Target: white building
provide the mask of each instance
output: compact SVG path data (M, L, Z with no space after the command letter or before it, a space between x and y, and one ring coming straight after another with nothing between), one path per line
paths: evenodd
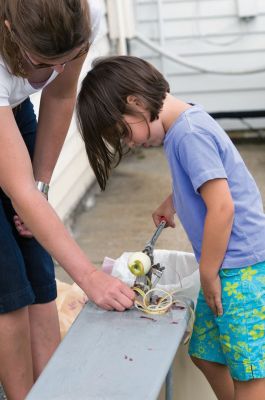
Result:
M145 58L156 65L166 76L170 82L172 93L185 100L202 104L209 113L223 113L243 115L264 114L265 96L264 86L265 78L265 4L264 0L134 0L136 25L135 39L130 42L130 51L134 54ZM251 127L264 127L264 118L252 119L245 118L239 121L239 119L221 120L222 125L227 129L245 129ZM155 46L162 52L154 50ZM152 48L148 47L151 43Z

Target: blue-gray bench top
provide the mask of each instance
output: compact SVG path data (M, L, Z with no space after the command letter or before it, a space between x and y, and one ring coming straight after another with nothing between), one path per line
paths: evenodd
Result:
M189 311L185 309L174 309L163 315L148 315L134 309L123 312L105 311L88 302L76 320L28 395L27 400L142 400L156 400L186 329Z

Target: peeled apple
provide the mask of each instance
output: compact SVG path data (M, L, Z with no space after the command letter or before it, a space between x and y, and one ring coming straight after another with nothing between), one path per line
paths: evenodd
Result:
M138 276L142 276L148 273L151 267L151 262L150 257L146 254L142 252L136 252L131 254L128 260L128 265L129 269L133 275Z

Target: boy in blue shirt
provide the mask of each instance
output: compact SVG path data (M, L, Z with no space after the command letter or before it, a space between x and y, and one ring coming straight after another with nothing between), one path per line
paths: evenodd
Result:
M172 192L153 214L154 223L158 224L163 215L167 220L168 226L174 227L174 215L177 214L191 242L200 270L201 288L196 309L196 319L189 349L193 361L205 375L219 400L265 400L265 219L261 196L254 180L232 142L220 126L198 105L187 104L170 95L168 83L156 69L145 61L135 57L115 56L95 61L93 68L84 79L77 103L78 119L89 160L102 190L104 190L112 167L120 161L124 152L124 146L131 148L137 146L149 147L163 145L172 176Z

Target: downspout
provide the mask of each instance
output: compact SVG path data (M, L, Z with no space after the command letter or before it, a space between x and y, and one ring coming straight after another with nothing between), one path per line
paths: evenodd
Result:
M115 0L115 5L117 18L118 34L118 48L117 50L119 55L126 55L127 53L126 35L124 21L125 21L124 14L124 9L123 4L124 0Z

